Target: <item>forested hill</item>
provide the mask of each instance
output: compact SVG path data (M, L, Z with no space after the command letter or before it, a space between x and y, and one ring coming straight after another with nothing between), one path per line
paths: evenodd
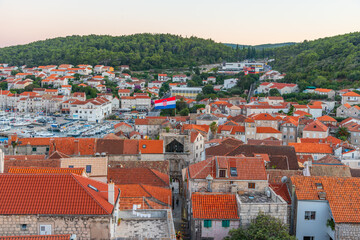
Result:
M236 50L221 43L194 37L186 38L169 34L134 34L136 35L122 36L94 35L62 37L34 42L29 44L0 48L0 62L8 63L12 65L22 65L33 66L55 64L57 65L67 63L75 65L80 64L90 64L95 65L99 64L115 66L122 65L130 65L133 70L143 70L157 68L188 67L188 66L201 64L218 63L224 61L235 61Z
M355 81L360 80L360 32L325 38L312 41L305 41L296 45L277 48L273 49L273 57L276 60L270 64L276 69L287 74L286 79L288 81L298 82L301 86L312 85L333 88L337 88L349 86L360 87L359 83Z

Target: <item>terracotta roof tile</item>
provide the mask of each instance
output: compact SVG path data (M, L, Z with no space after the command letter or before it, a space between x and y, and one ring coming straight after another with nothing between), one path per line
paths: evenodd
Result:
M287 145L292 146L295 148L296 153L316 153L331 154L333 153L333 149L330 146L330 144L320 143L290 143Z
M295 186L296 195L298 200L319 200L319 192L326 192L326 199L329 203L331 210L335 223L360 223L360 194L353 194L359 191L360 185L360 179L358 178L322 177L302 177L299 176L295 177L291 177L291 181ZM322 189L317 189L316 183L322 184Z
M139 152L141 152L143 154L162 154L163 152L163 140L139 140Z
M328 131L328 127L323 124L323 123L318 120L315 121L309 124L304 127L303 131L313 131L326 132Z
M112 180L117 184L142 184L169 188L169 184L170 184L168 175L152 169L146 168L108 168L108 181Z
M10 167L8 171L8 173L23 174L42 174L47 173L54 174L73 173L78 175L82 175L84 172L84 168L61 168L41 167Z
M337 122L335 119L327 115L325 115L323 116L319 117L316 119L322 122Z
M0 240L69 240L71 236L70 234L65 234L61 235L33 235L15 236L0 236Z
M199 193L197 192L192 194L191 201L192 199L192 205L193 217L196 219L239 219L237 203L236 196L235 194L211 193Z
M0 177L0 203L0 215L13 214L17 215L22 214L28 215L33 214L70 215L108 215L112 213L114 206L108 202L108 185L104 183L74 174L2 174ZM98 191L93 190L89 185L95 187ZM115 200L119 195L115 194Z
M356 93L351 91L352 92L348 92L342 95L342 96L349 97L360 97L360 95Z
M264 159L260 157L230 157L219 156L215 157L212 157L200 162L190 165L188 169L189 169L190 178L195 179L205 179L209 174L215 179L225 179L223 178L217 177L216 171L217 167L223 169L227 169L228 175L227 179L234 180L267 180L265 169ZM237 176L230 176L230 168L236 166Z

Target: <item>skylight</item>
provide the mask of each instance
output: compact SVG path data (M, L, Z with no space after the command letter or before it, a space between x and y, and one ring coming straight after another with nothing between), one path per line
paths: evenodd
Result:
M97 192L99 192L99 190L95 187L89 184L88 183L88 187Z
M230 175L234 177L237 176L238 176L237 171L238 170L234 167L231 167L230 170Z

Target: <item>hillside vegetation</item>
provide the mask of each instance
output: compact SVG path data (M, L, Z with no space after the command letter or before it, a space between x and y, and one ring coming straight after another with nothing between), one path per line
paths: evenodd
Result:
M69 63L74 65L83 64L88 64L95 65L99 64L115 66L122 65L130 65L133 70L162 69L166 68L187 67L203 64L216 63L224 61L233 61L237 60L236 50L223 44L195 37L185 38L179 36L167 34L137 34L126 36L119 36L95 35L62 37L34 42L29 44L0 48L0 62L4 62L13 65L23 65L32 66Z
M310 85L321 87L325 87L337 89L349 86L360 87L358 80L360 80L360 32L325 38L312 41L306 41L295 45L272 49L275 61L270 64L276 69L287 74L285 81L296 82L303 88Z

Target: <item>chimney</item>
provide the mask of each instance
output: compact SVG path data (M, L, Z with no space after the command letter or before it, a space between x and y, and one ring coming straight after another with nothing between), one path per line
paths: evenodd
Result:
M207 190L208 192L212 192L212 189L211 184L213 180L213 177L209 174L206 178L207 182L208 180L208 185Z
M74 155L80 155L79 148L79 140L75 140L74 143Z
M115 185L111 180L108 184L108 202L112 204L113 206L115 203L115 199L114 201L115 195Z

